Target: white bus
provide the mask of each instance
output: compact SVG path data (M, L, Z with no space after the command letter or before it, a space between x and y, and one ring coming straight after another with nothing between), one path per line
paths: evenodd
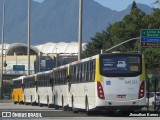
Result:
M52 70L49 71L43 72L41 72L36 74L37 84L37 90L36 88L37 92L37 95L36 100L38 104L40 107L44 104L47 104L49 108L50 107L51 107L53 102L52 101L52 93L53 87L51 83L51 76Z
M69 100L69 107L71 107L73 111L74 112L79 111L77 110L84 109L88 113L93 110L104 110L108 111L123 110L136 110L140 109L146 105L145 86L145 67L143 55L136 53L109 53L105 54L102 54L87 58L77 62L71 63L69 68L70 70L70 76L69 95L70 93Z
M69 101L68 100L69 96L68 83L67 77L68 75L68 65L66 65L56 68L53 69L52 74L53 82L52 80L53 86L53 93L52 97L53 99L53 103L55 107L55 109L59 109L59 107L63 107L62 108L64 111L67 110L68 105Z
M36 96L37 98L36 93L37 86L36 81L36 76L34 75L28 75L30 76L25 76L24 79L24 104L26 104L30 103L31 105L35 105L36 103Z

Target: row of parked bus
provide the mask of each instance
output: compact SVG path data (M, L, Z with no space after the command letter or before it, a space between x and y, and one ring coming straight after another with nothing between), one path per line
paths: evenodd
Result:
M30 105L38 104L39 106L48 105L48 107L63 108L63 110L67 110L67 108L72 108L73 112L84 109L87 112L95 110L104 110L108 111L121 110L135 110L140 109L146 105L145 72L145 67L143 55L136 53L109 53L105 54L101 54L78 61L52 69L52 70L44 72L40 72L34 75L22 76L18 78L12 80L13 86L12 97L15 104L17 103L32 104Z

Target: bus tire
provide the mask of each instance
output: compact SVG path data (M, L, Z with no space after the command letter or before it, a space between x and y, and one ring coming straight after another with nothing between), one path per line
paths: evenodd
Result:
M33 106L32 96L31 95L30 102L31 100L31 105Z
M64 112L64 100L62 95L62 109Z
M64 97L62 95L62 109L63 111L67 111L68 110L68 106L64 106Z
M49 104L49 96L47 94L47 104L48 108L51 108L52 106L53 105Z
M42 107L43 106L40 102L39 105L39 107Z
M155 105L154 101L153 103L152 101L152 107L154 110Z
M15 105L16 103L13 95L13 101Z
M26 96L24 96L24 105L27 105L26 100Z
M59 110L58 104L57 106L56 104L56 97L54 95L54 106L55 110Z
M18 102L19 106L21 103L19 99L19 94L18 96Z
M34 106L34 104L33 99L31 94L31 105Z
M38 94L38 106L41 107L42 107L42 104L40 102L40 98Z

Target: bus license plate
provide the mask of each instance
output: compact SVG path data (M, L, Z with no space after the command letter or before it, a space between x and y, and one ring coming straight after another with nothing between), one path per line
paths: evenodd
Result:
M126 95L117 95L118 98L126 98Z

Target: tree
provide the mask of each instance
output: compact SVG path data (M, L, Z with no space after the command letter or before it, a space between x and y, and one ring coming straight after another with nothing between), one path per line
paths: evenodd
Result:
M130 14L126 15L122 20L113 24L108 26L104 31L96 33L94 37L92 39L91 37L91 42L88 43L86 47L86 49L83 53L83 57L87 57L95 55L100 53L101 49L104 50L105 50L114 46L126 40L140 36L140 30L143 29L160 29L160 9L154 9L153 13L149 15L147 15L139 9L138 10L137 6L135 2L133 2L132 7ZM145 61L148 65L148 68L151 69L153 68L153 63L160 63L160 48L146 48L142 50L144 51ZM130 51L134 51L140 44L139 40L136 42L131 42L124 45L113 50L117 50L123 52Z
M134 1L133 1L131 9L131 11L137 8L136 2Z
M140 33L140 31L143 27L143 29L146 28L147 28L143 18L146 16L144 12L143 12L139 9L136 7L135 1L132 6L132 9L129 15L126 15L121 21L114 23L110 29L109 30L110 34L111 32L110 38L113 44L112 46L122 42L129 39L137 37L139 37ZM134 41L129 43L128 43L114 50L125 51L132 51L137 47L137 43L136 45Z
M91 37L91 42L90 42L86 45L86 49L83 53L83 57L87 57L92 56L96 54L100 53L101 50L105 50L111 47L131 38L134 38L139 36L140 32L139 32L141 28L145 28L144 25L143 18L145 15L146 14L139 9L138 9L136 4L135 1L134 1L132 5L132 9L130 14L125 16L122 21L117 22L111 25L104 31L96 33L94 37L92 39ZM114 50L125 51L132 51L134 50L136 46L134 42L132 42L116 49Z
M160 0L156 0L156 1L152 3L154 7L154 5L159 5L160 7Z
M98 31L92 39L91 37L91 42L89 42L87 43L85 51L83 51L82 56L83 58L95 55L100 53L102 51L100 50L105 50L105 48L110 48L108 47L112 46L112 44L110 40L109 41L111 33L109 33L109 29L110 29L112 25L109 25L109 26L106 31L102 31L101 33L99 32Z

